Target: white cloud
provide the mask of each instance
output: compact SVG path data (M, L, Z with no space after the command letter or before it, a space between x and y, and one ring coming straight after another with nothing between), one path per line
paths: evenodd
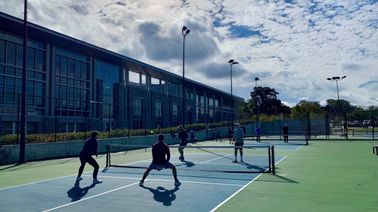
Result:
M228 66L227 61L232 58L239 61L241 65L235 66L234 93L248 99L254 75L260 77L259 84L275 88L280 93L279 97L284 102L293 105L304 99L323 102L329 98L336 98L336 87L334 82L327 81L325 78L336 75L347 75L348 77L340 82L340 97L345 99L356 105L378 105L378 92L373 92L374 86L359 86L378 79L378 4L367 1L296 1L292 4L288 4L284 1L224 0L163 1L147 0L86 0L81 1L69 0L53 1L29 0L29 18L32 22L136 59L181 75L182 67L181 60L182 42L181 27L186 24L192 31L187 37L187 47L186 76L200 82L229 92ZM23 0L1 0L0 11L22 18ZM255 36L235 37L232 32L233 25L259 32Z

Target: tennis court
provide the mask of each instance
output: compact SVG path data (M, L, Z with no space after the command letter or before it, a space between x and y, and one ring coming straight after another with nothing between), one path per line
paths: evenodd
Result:
M275 146L276 154L276 175L253 173L229 173L225 172L185 170L196 166L201 167L200 162L194 160L187 164L177 160L178 154L172 149L172 162L190 166L177 171L182 185L178 187L173 186L174 181L170 170L152 171L141 188L138 184L144 169L134 168L111 167L100 173L99 179L104 180L102 184L91 185L92 167L87 166L83 181L75 183L76 174L79 164L78 158L74 158L27 163L19 166L0 166L0 207L5 211L102 211L106 210L117 211L151 211L155 210L174 211L272 211L278 208L283 211L378 211L378 194L376 189L378 185L378 157L372 154L371 147L376 141L311 141L309 145L305 146L294 143L284 144L279 141L270 141L264 140L261 145L271 144ZM206 142L202 145L229 145L227 140L222 142ZM106 158L103 154L98 159L100 166L105 168ZM252 141L246 141L246 145L257 144ZM257 164L257 156L255 166L262 166L266 163ZM231 163L229 158L229 165L242 165ZM222 157L221 161L226 159Z
M179 179L182 183L179 187L175 187L171 170L151 171L143 186L138 185L145 168L126 168L118 166L105 168L98 176L104 183L92 185L91 167L87 166L83 181L76 182L76 174L0 189L1 207L7 211L83 211L92 210L101 211L105 210L118 211L150 211L154 210L175 211L193 211L194 207L198 211L210 211L217 208L234 195L254 181L260 173L269 170L269 160L268 153L264 147L269 147L265 144L252 146L251 150L253 155L249 155L247 148L244 152L244 162L232 163L233 157L233 148L221 148L230 145L225 143L215 143L216 153L214 149L214 141L212 148L206 148L202 143L198 144L199 148L188 149L185 153L186 161L178 161L178 152L172 149L171 162L177 165ZM130 164L124 157L132 152L139 151L146 152L138 155L152 155L144 149L142 150L133 150L127 153L121 151L121 159ZM290 146L292 150L298 149L298 145L286 145L286 150ZM150 162L141 158L141 164L146 165ZM282 160L283 156L277 156L276 161ZM280 147L276 150L280 152ZM212 170L213 166L217 168Z

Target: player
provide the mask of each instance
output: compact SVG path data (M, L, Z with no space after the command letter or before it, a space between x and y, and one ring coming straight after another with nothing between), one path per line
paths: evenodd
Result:
M282 127L284 139L284 143L288 143L288 130L289 130L287 125L285 122L283 129Z
M91 157L93 156L91 155L95 154L97 158L98 154L97 149L97 141L96 139L98 134L97 131L93 131L89 139L87 139L79 156L81 164L81 165L78 172L77 181L79 181L83 179L81 176L83 172L86 163L88 163L92 166L94 167L93 176L93 184L102 183L102 181L98 180L97 177L99 166L95 159Z
M181 142L179 145L178 152L179 150L180 155L179 160L183 161L185 160L184 157L184 149L188 142L188 135L185 129L181 124L178 129L179 129L178 137L180 138Z
M256 142L261 142L261 130L260 126L257 126L255 131L256 135Z
M234 134L233 138L235 147L236 147L234 151L234 155L235 159L233 162L233 163L237 163L237 152L239 149L240 157L240 162L244 163L243 162L243 151L242 147L244 144L244 132L242 128L239 123L235 123Z
M170 151L168 146L164 141L164 135L160 134L159 134L158 138L158 142L154 143L152 147L152 162L145 172L139 184L141 186L143 186L144 181L152 169L155 169L159 171L163 169L167 169L168 168L172 169L172 171L175 181L174 185L177 186L181 185L180 181L178 180L177 175L176 167L172 164L169 162L170 158Z

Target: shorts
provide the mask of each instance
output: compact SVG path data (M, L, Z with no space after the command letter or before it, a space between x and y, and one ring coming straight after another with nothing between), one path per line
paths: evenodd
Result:
M175 166L168 161L163 164L159 164L151 163L149 167L149 169L154 169L159 171L163 169L172 168Z
M179 144L179 148L183 148L181 149L185 148L188 142L184 141L183 141Z
M243 146L244 144L244 142L235 142L235 146Z

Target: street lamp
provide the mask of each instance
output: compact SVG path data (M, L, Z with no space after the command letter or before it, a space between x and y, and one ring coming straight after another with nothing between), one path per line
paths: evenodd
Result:
M346 75L345 75L341 77L339 76L334 76L330 78L328 78L326 79L331 81L332 80L336 82L337 92L337 99L339 102L339 92L338 81L343 79L347 77Z
M257 106L257 118L256 123L258 127L259 125L259 121L260 105L258 98L257 100L257 95L255 99L255 103ZM256 87L257 89L257 81L261 80L257 77L255 77L255 91L256 93L254 94L257 94Z
M340 110L339 92L338 81L341 80L345 79L347 76L345 75L341 77L339 76L334 76L330 78L327 78L327 80L332 80L336 82L337 92L337 103ZM345 112L344 117L344 129L345 131L343 132L346 138L347 139L348 139L347 124L347 116Z
M232 66L236 64L240 64L236 61L237 60L231 59L227 62L230 64L230 73L231 89L231 95L230 93L231 97L231 127L233 133L234 117L234 107L233 94L232 77Z
M21 124L20 129L21 127L20 138L20 145L19 158L19 162L21 163L25 162L25 155L26 131L26 124L27 120L26 119L26 101L27 79L27 39L28 35L27 26L27 0L24 0L24 26L23 47L23 55L22 76L22 86L21 107Z
M185 103L185 43L186 37L190 32L189 28L185 26L182 27L183 43L183 56L182 61L183 59L182 65L183 63L182 83L182 121L182 126L185 127L185 110L186 112Z

